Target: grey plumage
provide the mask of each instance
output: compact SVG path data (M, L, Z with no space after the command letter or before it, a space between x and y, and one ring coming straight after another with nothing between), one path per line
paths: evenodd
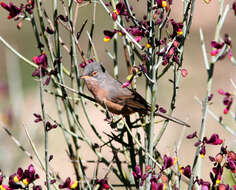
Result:
M114 79L105 69L100 63L94 62L87 65L84 69L82 76L82 78L85 78L88 88L92 93L99 104L106 108L110 111L117 114L128 115L137 112L141 114L145 114L145 115L150 113L150 107L144 98L139 94L131 89L127 88L122 88L122 83L119 81ZM167 114L156 111L155 115L162 117L166 119L185 126L190 127L188 124L182 121Z

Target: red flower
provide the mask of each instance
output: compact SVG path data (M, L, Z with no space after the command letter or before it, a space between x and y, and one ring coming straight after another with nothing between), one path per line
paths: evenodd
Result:
M175 158L169 157L166 155L164 155L163 160L164 160L164 164L163 165L162 170L164 170L174 165L176 160Z
M70 177L67 177L64 183L59 185L59 188L62 189L71 189L75 190L79 189L78 181L71 181Z
M116 6L115 13L118 15L128 16L128 12L126 7L124 3L123 2L119 2Z
M197 136L197 131L193 132L195 133L190 134L185 138L190 139L191 139L199 136Z
M231 157L228 155L227 160L226 164L225 162L225 167L228 169L230 169L232 173L236 173L236 160Z
M178 35L182 35L183 31L182 33L183 23L179 22L178 24L174 19L171 19L170 21L171 25L172 23L173 31L171 35L172 40L174 37Z
M42 74L42 77L47 76L48 76L47 79L46 79L44 84L47 85L49 84L51 77L50 75L53 74L51 75L55 74L54 70L53 70L49 72L47 71L48 67L47 57L45 52L44 51L41 55L33 57L32 59L34 63L36 63L38 66L37 70L36 68L35 70L32 74L33 77L38 77L39 79Z
M207 144L218 145L222 144L223 142L223 140L219 138L219 135L217 134L212 134L212 135L209 140L206 141Z
M233 102L233 97L231 93L223 90L221 89L219 89L218 92L219 94L224 96L223 103L226 107L224 109L224 114L227 114L229 111Z
M181 173L188 178L192 177L191 176L191 169L190 165L185 166L187 167L181 167L180 170Z
M33 62L40 66L44 67L46 70L48 66L46 53L44 51L42 54L36 57L36 56L32 58Z
M224 40L223 42L219 42L213 41L211 43L211 47L214 49L210 52L211 56L215 56L220 53L222 49L226 44L226 48L227 47L219 58L219 59L223 59L228 53L229 58L233 57L232 56L231 45L231 40L228 34L225 34L224 36Z
M58 128L57 127L57 125L55 124L51 124L48 120L46 123L46 130L49 131L52 129Z
M104 42L109 42L117 32L117 30L109 31L110 30L106 30L104 31L105 39L104 37Z
M27 168L24 172L22 168L18 168L17 173L12 174L9 178L9 187L12 189L26 189L23 187L27 187L37 179L39 178L39 176L35 171L34 167L32 164L28 166L28 170ZM19 183L20 182L22 183Z
M22 11L22 7L19 7L15 6L11 1L8 6L5 2L0 2L0 4L3 8L9 12L8 19L11 19L18 16L21 12Z

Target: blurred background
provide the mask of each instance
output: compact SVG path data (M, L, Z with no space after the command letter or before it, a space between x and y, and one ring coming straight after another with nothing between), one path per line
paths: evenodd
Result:
M193 126L189 129L184 129L180 126L170 123L167 130L158 146L158 150L163 154L174 155L175 146L180 136L189 134L200 129L202 109L198 102L194 98L195 96L202 100L205 96L206 92L206 83L207 75L204 64L201 48L199 33L199 29L202 28L205 38L209 60L211 50L210 43L214 38L215 28L219 6L217 1L213 1L207 4L202 0L196 2L192 26L184 50L184 61L183 68L187 69L188 73L187 77L181 79L177 99L175 111L173 115L186 121ZM41 124L35 124L34 121L33 113L41 113L39 93L39 85L38 81L32 78L33 69L29 65L18 58L0 42L0 119L28 151L32 153L32 151L24 131L25 125L43 158L43 132ZM35 56L39 55L34 35L30 23L24 22L20 30L16 29L17 21L7 19L8 12L0 7L0 35L21 54L30 60ZM225 90L235 92L230 81L232 79L236 84L236 76L235 67L226 57L224 60L216 63L213 87L212 91L214 95L210 109L218 116L223 116L224 122L236 131L235 122L231 116L222 114L224 107L222 103L223 97L216 92L220 88ZM0 169L7 175L14 173L19 166L26 166L31 162L25 154L20 151L4 130L0 129ZM112 67L113 63L105 51L107 49L112 51L112 42L106 44L103 40L104 36L103 31L112 29L112 21L101 6L97 4L95 31L93 41L98 54L99 59L105 66L112 75L113 72ZM55 156L51 164L52 168L58 172L62 178L69 176L73 177L72 166L66 152L66 148L61 130L58 128L51 131L49 137L49 152ZM168 79L173 77L171 68L168 73L160 80L158 98L158 104L166 108L169 108L172 92L172 86ZM88 42L87 29L89 32L92 21L93 5L88 5L79 9L78 26L81 26L84 21L88 18L88 22L82 35L79 42L83 49L87 50ZM235 148L235 138L228 133L210 116L208 116L206 134L208 137L213 133L218 133L228 147ZM195 152L194 144L195 140L184 140L180 149L179 160L182 165L192 164ZM236 42L235 24L236 18L232 9L230 9L229 13L224 24L221 35L223 39L224 33L228 33L232 39L233 49L232 47L233 56L236 56L234 46ZM89 112L96 116L93 121L101 134L112 130L104 121L105 115L100 112L93 104L88 103ZM204 159L203 176L208 179L211 164L208 158L209 154L213 156L219 151L219 147L213 146L207 146L207 155ZM122 44L118 42L119 48L119 54L118 58L119 70L119 78L123 83L126 79L127 73L125 66ZM46 95L46 110L52 117L57 118L57 113L55 106L54 98L50 95ZM182 1L173 1L174 5L172 9L171 17L178 21L182 18ZM146 1L138 2L134 1L133 6L137 17L142 18L146 10ZM81 144L81 155L89 158L93 158L93 153L88 151L85 144ZM144 81L138 78L137 87L137 91L144 95ZM65 43L69 45L69 34L61 27L61 35ZM52 14L51 2L44 0L42 5L48 10L48 14ZM62 50L63 63L69 67L69 57L66 52ZM85 120L81 122L88 127L88 133L93 139L93 136ZM101 178L106 172L106 168L100 171ZM92 173L94 166L88 166L88 171ZM232 6L233 1L228 0L230 7ZM160 123L156 128L156 132L159 131ZM78 55L78 62L83 61ZM16 2L18 5L21 1ZM62 10L59 14L63 14ZM3 1L7 3L10 1Z

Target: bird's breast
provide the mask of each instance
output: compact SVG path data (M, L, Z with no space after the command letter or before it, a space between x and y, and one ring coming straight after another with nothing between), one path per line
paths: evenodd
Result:
M93 95L97 102L101 104L105 101L108 93L105 89L100 88L100 87L97 81L93 79L89 79L91 80L86 80L86 84L88 89Z
M117 114L128 115L135 112L132 108L124 104L122 104L112 101L112 99L108 97L110 97L110 95L107 89L103 87L100 86L103 84L99 84L96 79L90 79L85 81L88 89L93 95L96 100L100 105L106 109L107 109L112 113Z

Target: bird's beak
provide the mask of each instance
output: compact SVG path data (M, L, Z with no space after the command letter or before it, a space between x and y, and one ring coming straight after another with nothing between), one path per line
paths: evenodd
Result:
M82 75L81 74L80 79L89 79L91 77L87 75Z

